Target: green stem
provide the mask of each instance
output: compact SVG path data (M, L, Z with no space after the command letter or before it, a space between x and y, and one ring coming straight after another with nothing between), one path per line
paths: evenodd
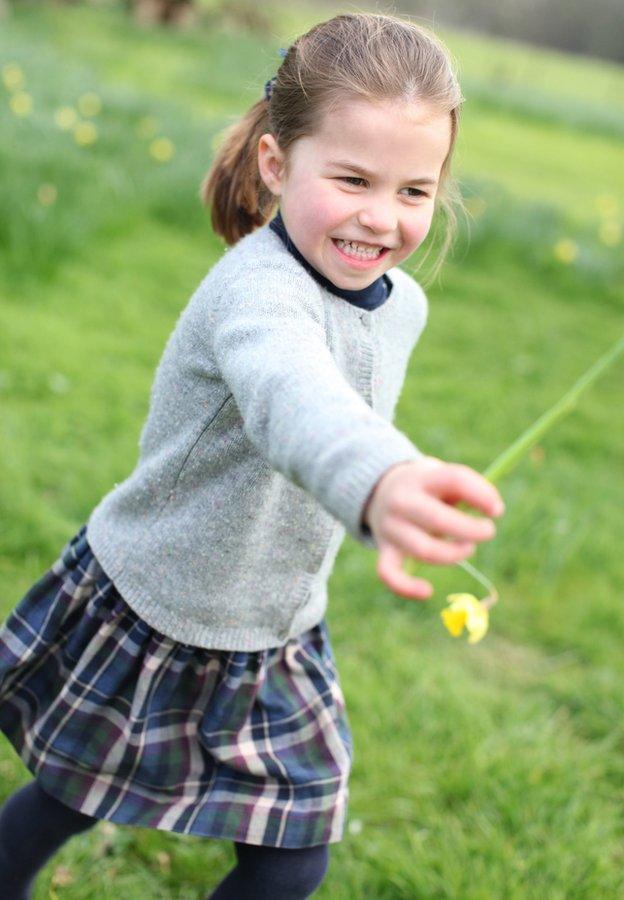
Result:
M556 403L538 419L489 465L482 474L492 483L496 483L500 478L509 473L522 457L548 430L557 421L574 408L581 393L598 378L617 358L624 350L624 335L595 363L587 370L563 396L560 400ZM415 575L422 564L413 558L408 558L406 562L408 575ZM471 508L463 502L456 506L462 511Z
M602 372L615 360L624 349L624 336L592 366L566 393L562 398L547 411L510 446L493 461L482 474L491 482L495 483L515 466L519 460L545 433L553 424L574 408L582 392L599 377Z
M455 564L463 568L473 576L476 580L490 591L495 593L496 590L494 585L486 576L465 560L462 560Z

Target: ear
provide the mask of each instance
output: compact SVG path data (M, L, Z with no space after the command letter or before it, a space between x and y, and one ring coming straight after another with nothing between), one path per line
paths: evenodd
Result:
M265 133L260 138L258 144L258 167L261 178L269 190L276 196L280 196L282 191L282 184L284 173L284 155L274 137L271 133Z

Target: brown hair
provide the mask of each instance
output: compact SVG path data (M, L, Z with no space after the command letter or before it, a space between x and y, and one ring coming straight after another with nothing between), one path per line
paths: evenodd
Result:
M451 118L450 148L442 166L436 200L446 217L445 239L431 276L437 274L456 234L457 226L455 207L465 212L459 189L450 172L451 159L458 131L462 95L448 51L437 37L425 27L395 16L369 13L340 14L314 26L289 47L273 81L270 101L263 98L255 103L242 118L225 130L212 165L202 183L200 193L202 201L211 208L212 228L230 245L268 221L277 210L278 200L260 178L257 162L258 141L262 134L271 132L285 156L285 165L288 170L288 149L298 139L315 133L327 111L341 103L349 95L370 100L397 100L428 103L442 114L448 112Z

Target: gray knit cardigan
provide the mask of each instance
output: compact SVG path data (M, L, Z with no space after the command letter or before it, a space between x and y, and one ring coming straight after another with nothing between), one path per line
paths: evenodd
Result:
M376 541L360 520L366 501L383 473L395 464L424 455L392 422L410 356L427 320L427 299L421 287L398 266L388 271L393 287L385 303L366 312L321 285L287 249L267 223L226 250L195 291L169 338L153 379L148 415L139 438L139 457L132 473L103 497L87 521L87 538L94 554L129 606L152 627L178 641L200 647L230 650L258 650L281 645L320 622L327 607L327 582L346 531L362 545L376 549Z

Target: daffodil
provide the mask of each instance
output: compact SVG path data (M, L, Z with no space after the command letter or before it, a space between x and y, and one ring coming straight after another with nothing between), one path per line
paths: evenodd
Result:
M58 127L63 130L68 130L72 129L78 120L78 116L75 109L69 106L62 106L55 111L54 118L55 122Z
M78 145L85 146L94 143L97 139L97 130L93 123L85 121L79 121L74 128L74 137L75 141Z
M28 115L32 112L33 102L31 95L24 91L16 91L11 97L9 101L9 105L13 113L17 116L23 117Z
M616 246L622 240L622 227L620 223L614 220L609 220L602 222L599 228L599 235L601 242L607 246Z
M553 249L555 257L561 262L567 264L571 264L577 258L579 250L578 245L571 239L564 238L560 240L555 244Z
M468 643L475 643L482 639L488 629L489 621L489 611L485 604L473 595L468 593L458 593L447 596L447 602L451 605L446 609L442 610L441 616L445 626L454 637L460 636L465 627L469 634Z
M618 208L618 204L614 196L608 195L601 195L596 198L596 205L600 213L604 216L608 217L616 215Z
M171 140L165 137L161 137L152 141L149 147L150 154L157 162L167 162L173 157L174 151L174 146Z
M102 105L100 98L95 92L88 92L82 95L81 95L77 102L78 109L81 115L88 117L96 115L100 112Z
M16 63L7 63L2 68L2 79L5 85L8 90L13 90L21 88L24 83L24 75L20 66Z

